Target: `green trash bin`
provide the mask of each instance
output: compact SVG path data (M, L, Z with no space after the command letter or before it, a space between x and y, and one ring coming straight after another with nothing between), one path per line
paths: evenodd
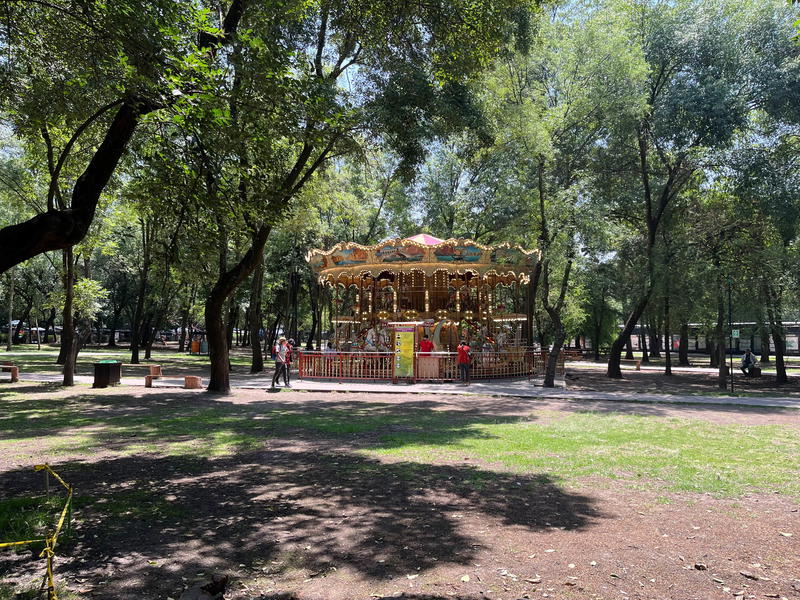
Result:
M93 388L103 388L120 384L121 376L121 362L114 360L102 360L94 364L94 379Z

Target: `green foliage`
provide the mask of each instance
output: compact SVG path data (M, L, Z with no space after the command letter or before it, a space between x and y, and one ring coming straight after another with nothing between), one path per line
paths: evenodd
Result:
M0 500L0 531L4 532L0 542L9 542L36 539L42 539L53 530L63 507L64 501L57 493L49 497L42 496L13 498ZM20 550L25 550L28 546L19 546Z
M107 299L110 293L102 286L101 282L87 278L78 278L74 285L74 312L77 317L83 319L93 320L103 308L103 304ZM63 290L51 293L44 307L59 310L63 310L65 299L65 295Z

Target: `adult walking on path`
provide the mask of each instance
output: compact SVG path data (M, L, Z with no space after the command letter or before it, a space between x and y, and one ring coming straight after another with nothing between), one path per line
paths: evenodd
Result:
M275 389L280 379L282 373L286 387L290 387L288 376L288 366L287 362L288 358L288 345L285 337L281 337L275 348L275 371L272 380L272 389Z

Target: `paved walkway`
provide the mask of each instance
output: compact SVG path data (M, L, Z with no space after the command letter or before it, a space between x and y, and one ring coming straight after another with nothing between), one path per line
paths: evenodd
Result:
M602 401L745 406L800 409L800 398L772 397L750 397L664 394L617 392L578 391L565 389L563 380L557 382L557 388L541 388L541 379L530 381L526 379L473 382L469 387L455 383L428 383L404 384L347 382L343 383L293 379L292 391L317 392L418 393L425 394L504 396L531 398L598 400ZM256 375L231 374L231 384L232 388L268 390L271 382L271 373ZM24 381L61 382L61 374L47 373L22 373L19 378ZM156 387L182 387L184 379L167 377L157 380ZM122 377L121 385L144 387L144 377ZM93 376L75 375L75 383L92 384Z

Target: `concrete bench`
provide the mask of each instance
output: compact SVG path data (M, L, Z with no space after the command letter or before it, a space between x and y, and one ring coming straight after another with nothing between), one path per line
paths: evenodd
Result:
M0 372L10 372L10 382L13 383L18 382L19 378L19 367L14 365L13 363L5 362L0 363Z
M184 376L184 383L183 387L186 389L202 389L202 378L199 376ZM145 388L153 388L153 381L162 377L161 375L145 375Z
M202 378L199 376L184 376L184 389L202 389Z
M632 364L635 366L635 370L640 371L641 369L641 360L639 359L622 359L619 364Z
M161 365L149 365L149 374L145 376L145 387L149 388L153 387L153 380L158 379L163 377L163 374Z

